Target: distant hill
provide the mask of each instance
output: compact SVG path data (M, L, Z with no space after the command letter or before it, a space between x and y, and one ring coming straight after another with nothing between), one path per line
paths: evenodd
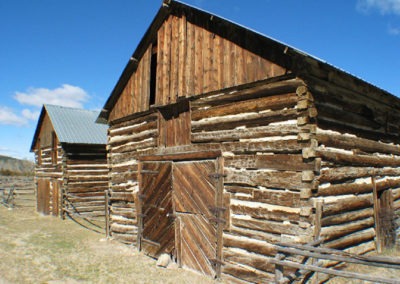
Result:
M32 175L34 171L34 163L31 161L26 160L22 160L10 157L0 155L0 174L7 175Z

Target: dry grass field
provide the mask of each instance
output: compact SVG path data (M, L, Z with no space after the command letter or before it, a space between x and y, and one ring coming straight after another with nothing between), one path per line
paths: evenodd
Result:
M186 270L180 269L173 270L156 267L154 260L137 252L133 247L110 241L105 240L103 235L93 232L82 227L70 220L61 220L57 218L38 215L33 208L19 208L10 210L0 205L0 284L11 283L164 283L214 283L212 280Z
M26 189L16 194L16 203L13 210L0 205L0 284L31 283L73 284L78 283L160 283L164 284L171 283L177 284L182 283L220 283L187 270L179 269L172 270L156 267L156 261L140 253L133 247L105 239L104 234L100 234L85 228L70 219L64 220L54 217L38 215L35 211L35 200L31 198L32 193ZM348 265L345 270L378 276L398 279L400 284L400 270L387 269L354 265ZM12 180L0 176L0 186L4 189L6 184L23 184L32 182L32 178ZM359 280L335 277L327 282L332 284L357 283L367 283ZM388 256L400 257L400 249L384 253Z

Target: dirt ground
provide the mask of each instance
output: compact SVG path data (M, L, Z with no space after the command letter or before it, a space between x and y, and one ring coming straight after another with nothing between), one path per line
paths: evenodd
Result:
M17 283L50 283L54 284L69 283L168 283L215 283L215 281L190 271L179 269L174 270L157 267L154 260L138 252L134 247L107 240L101 234L88 230L69 220L61 220L54 217L42 216L34 212L33 208L21 208L10 210L0 205L0 284Z

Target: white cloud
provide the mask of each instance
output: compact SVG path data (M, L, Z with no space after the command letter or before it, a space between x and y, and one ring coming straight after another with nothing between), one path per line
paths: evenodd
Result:
M6 125L10 125L21 126L27 124L28 122L27 118L23 116L19 116L11 109L7 107L4 107L0 106L0 124Z
M358 0L357 5L357 9L362 12L368 12L372 9L376 9L380 11L381 14L395 14L400 15L400 0Z
M67 84L63 84L61 87L53 89L41 88L30 88L25 92L16 92L15 98L18 102L22 104L35 106L40 107L44 104L48 104L59 105L69 107L83 108L83 104L89 97L86 91L79 87Z
M29 120L33 120L34 121L38 120L40 113L40 111L32 111L28 109L24 109L22 112L23 117Z
M0 106L0 124L6 125L23 126L28 124L29 120L36 121L40 115L40 111L32 111L28 109L26 109L22 110L21 114L17 114L15 111L10 108L2 106Z

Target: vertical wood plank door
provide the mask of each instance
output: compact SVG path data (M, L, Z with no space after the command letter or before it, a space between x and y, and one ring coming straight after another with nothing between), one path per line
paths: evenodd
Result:
M178 262L181 266L196 270L206 275L216 276L214 261L217 257L217 225L212 220L215 216L212 209L216 207L216 198L217 190L215 178L212 177L216 170L215 161L210 161L183 162L174 163L173 170L174 207L177 220L176 235L176 251Z
M56 180L52 180L54 181L51 181L52 185L52 198L51 196L52 207L51 214L54 216L58 216L59 214L60 195L60 182Z
M171 162L146 162L141 164L140 174L141 176L141 182L139 192L139 197L141 200L141 206L139 216L139 235L140 249L149 255L156 258L163 253L171 253L174 248L175 234L172 203L172 187Z
M50 192L49 181L45 179L38 179L37 184L37 209L38 213L42 213L43 214L48 215L50 211Z

